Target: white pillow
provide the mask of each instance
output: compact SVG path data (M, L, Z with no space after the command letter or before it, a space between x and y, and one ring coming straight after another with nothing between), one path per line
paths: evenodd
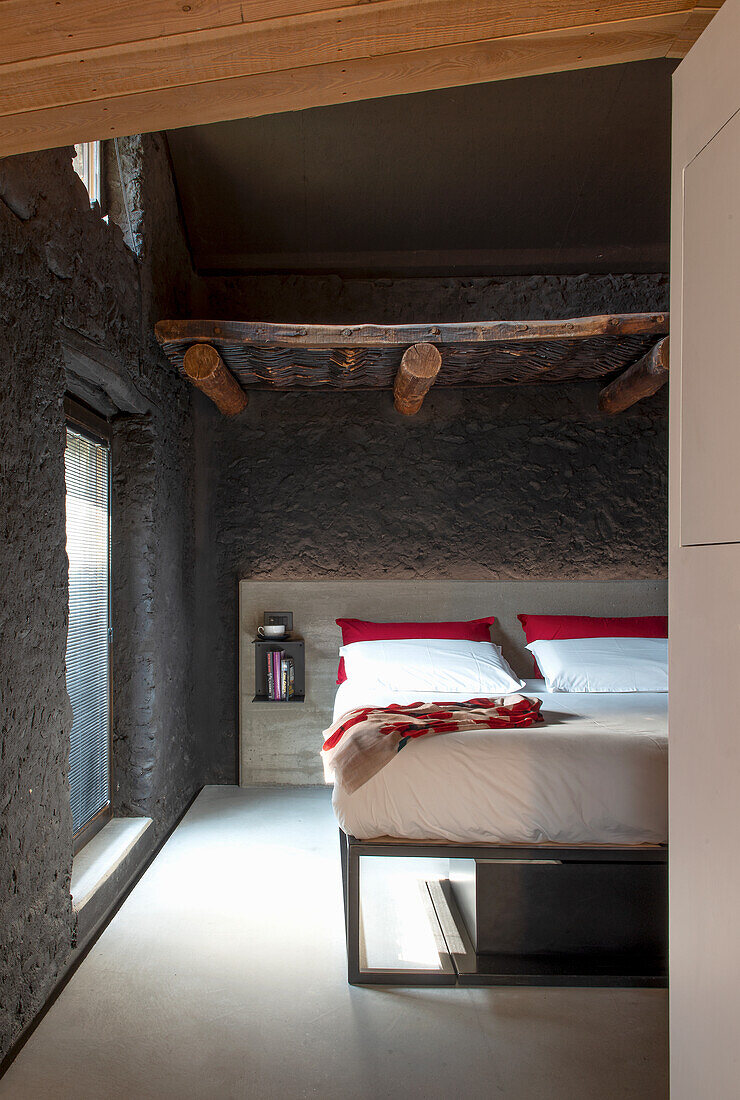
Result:
M442 639L396 639L357 642L341 647L340 653L344 660L347 679L387 690L460 693L467 692L473 697L491 694L500 695L519 691L525 684L513 672L501 654L500 648L492 643Z
M666 692L668 688L668 641L662 638L599 637L575 639L538 640L525 647L532 652L543 675L549 692Z

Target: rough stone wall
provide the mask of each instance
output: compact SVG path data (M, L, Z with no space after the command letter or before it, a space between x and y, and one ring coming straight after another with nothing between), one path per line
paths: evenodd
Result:
M463 578L646 578L664 576L667 568L667 407L665 391L617 418L604 417L597 410L598 384L578 384L478 389L431 389L418 416L406 419L395 412L390 392L251 394L248 410L232 421L205 410L200 436L210 448L212 560L199 608L200 666L211 688L202 721L212 748L212 779L233 782L236 738L236 578L373 578L409 576ZM212 314L301 321L390 321L552 317L667 308L667 278L660 276L525 277L489 280L326 280L268 278L211 282Z
M218 318L336 324L370 322L389 324L470 321L489 319L550 319L614 312L637 312L668 308L668 276L663 274L640 275L506 276L487 278L441 278L345 279L335 276L278 276L206 277L203 282L208 292L210 315Z
M192 276L174 224L156 217L158 208L176 209L166 159L156 137L138 141L134 183L159 195L152 224L144 202L139 220L140 256L132 254L115 222L105 225L71 166L72 150L66 149L0 160L0 293L2 368L0 379L0 500L0 573L4 582L0 607L0 700L2 716L0 755L0 1057L41 1006L71 950L75 925L69 892L73 841L67 775L71 715L64 676L67 618L63 400L67 383L60 334L69 329L95 344L127 371L150 411L142 416L114 420L113 554L114 558L114 768L120 784L113 801L118 812L151 814L160 833L170 825L200 784L200 759L189 704L192 694L192 629L194 577L192 393L161 357L148 326L154 312L183 308L184 300L166 301L172 284L183 295ZM155 284L147 247L168 253L172 281Z
M62 964L69 948L72 913L69 891L72 827L66 772L71 711L65 687L64 664L67 623L67 565L63 524L59 524L59 509L64 507L63 410L64 369L60 353L51 350L51 331L43 307L31 309L34 325L22 324L34 288L33 267L46 260L41 249L25 252L23 231L6 209L0 207L0 228L6 260L0 304L0 344L1 352L0 413L3 425L0 446L0 571L3 580L0 604L0 978L0 1055L4 1052L19 1021L28 1020L44 998L51 974Z
M193 642L195 569L193 530L193 456L192 425L186 407L171 403L165 428L157 414L122 419L114 432L112 455L113 475L113 675L112 800L116 816L152 816L159 836L169 827L201 784L202 764L194 715Z

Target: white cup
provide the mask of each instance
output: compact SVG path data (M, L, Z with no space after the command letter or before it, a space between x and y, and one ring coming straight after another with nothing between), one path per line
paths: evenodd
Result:
M284 636L285 632L285 624L270 624L258 627L258 633L260 637L267 638L279 638Z

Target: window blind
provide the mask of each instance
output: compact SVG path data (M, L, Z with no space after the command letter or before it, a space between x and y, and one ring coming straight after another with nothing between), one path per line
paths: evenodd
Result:
M73 713L69 769L73 826L76 833L107 805L110 799L109 700L110 682L109 635L109 475L110 461L108 445L68 426L65 452L67 552L69 561L69 624L66 657L66 680Z

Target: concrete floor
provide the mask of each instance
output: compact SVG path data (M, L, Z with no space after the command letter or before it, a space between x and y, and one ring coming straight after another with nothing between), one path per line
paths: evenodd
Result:
M66 987L0 1083L0 1096L21 1100L110 1097L116 1100L195 1100L221 1098L357 1100L385 1098L548 1100L659 1100L667 1096L667 994L663 991L646 990L349 988L346 981L337 832L327 790L208 788L204 791Z

